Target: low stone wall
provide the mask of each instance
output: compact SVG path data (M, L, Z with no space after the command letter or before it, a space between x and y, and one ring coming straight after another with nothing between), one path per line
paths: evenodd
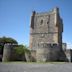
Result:
M51 61L55 61L59 60L59 54L60 50L57 45L53 46L49 46L46 48L41 48L36 50L36 57L37 61L41 61L39 62L43 61L41 62Z
M32 62L36 62L36 50L31 50L31 60Z
M14 44L5 44L4 47L3 53L2 62L9 61L11 61L13 58L13 54L12 56L13 52L13 48L18 45Z
M72 62L72 49L67 49L65 52L66 56L68 60L68 62Z

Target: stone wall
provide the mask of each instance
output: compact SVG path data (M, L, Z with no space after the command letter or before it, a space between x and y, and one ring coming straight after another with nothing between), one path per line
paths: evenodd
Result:
M18 45L14 44L12 44L8 43L10 44L5 44L4 47L3 53L2 62L9 61L11 61L15 58L13 57L14 51L14 47Z
M72 49L66 49L65 53L68 60L68 62L72 62Z
M45 48L41 48L37 49L36 58L37 56L36 60L37 58L37 61L43 61L41 62L52 61L58 61L59 59L59 51L60 51L58 47L58 45L54 44L53 45L49 44L48 44L46 48L44 47Z
M31 50L31 60L32 62L36 62L36 50Z

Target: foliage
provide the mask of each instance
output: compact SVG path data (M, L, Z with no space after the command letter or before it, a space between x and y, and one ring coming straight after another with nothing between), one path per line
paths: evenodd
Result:
M28 53L30 52L27 47L23 45L19 45L18 47L15 47L15 53L19 55L23 55L25 52Z
M4 46L5 43L11 43L18 44L18 43L15 39L8 37L3 37L1 38L0 39L0 44L1 42Z
M15 53L20 55L23 54L24 54L24 50L22 46L17 46L19 47L15 47Z
M2 49L2 47L4 46L0 45L0 49Z
M23 46L25 52L28 53L30 53L30 51L26 45Z
M2 54L3 48L2 44L1 46L0 44L0 54Z

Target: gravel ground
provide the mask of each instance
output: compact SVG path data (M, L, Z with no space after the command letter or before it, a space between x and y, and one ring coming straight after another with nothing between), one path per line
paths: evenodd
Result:
M0 72L72 72L72 63L38 63L40 64L36 63L19 63L15 62L17 63L11 62L13 63L0 63Z

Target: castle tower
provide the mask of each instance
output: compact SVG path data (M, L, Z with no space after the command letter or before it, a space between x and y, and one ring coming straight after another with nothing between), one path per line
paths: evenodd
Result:
M59 8L54 8L54 9L48 12L38 13L37 13L34 11L31 17L31 21L30 34L30 46L31 50L35 50L36 52L36 56L35 56L37 61L54 61L59 60L60 53L62 49L62 39L63 25L62 20L59 14Z

